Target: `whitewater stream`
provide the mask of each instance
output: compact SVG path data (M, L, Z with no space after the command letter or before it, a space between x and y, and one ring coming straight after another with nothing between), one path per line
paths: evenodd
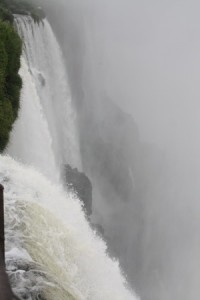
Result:
M21 106L18 119L15 124L11 136L10 143L6 151L10 156L0 156L0 182L4 185L5 191L6 252L6 263L13 290L21 299L36 300L134 300L138 297L128 288L125 277L121 272L118 262L108 257L106 244L91 228L84 214L82 204L78 198L72 193L63 188L61 179L62 169L66 163L81 169L81 162L76 124L76 116L73 107L62 55L60 48L47 20L37 24L29 17L16 16L16 27L24 42L24 48L21 60L21 68L20 72L23 82L21 97Z
M20 73L23 82L23 86L21 96L21 108L19 113L19 117L15 124L7 151L8 154L26 164L32 165L46 175L53 181L59 181L64 164L69 164L77 167L81 170L81 163L76 124L76 115L72 105L70 90L68 84L68 79L65 71L64 62L60 48L49 24L46 20L38 24L33 21L31 17L25 16L17 16L15 19L17 29L24 42Z

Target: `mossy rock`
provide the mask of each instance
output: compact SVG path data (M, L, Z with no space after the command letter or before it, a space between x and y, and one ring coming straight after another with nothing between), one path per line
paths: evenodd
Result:
M22 43L20 38L10 22L1 19L0 22L0 151L3 151L6 146L9 139L9 134L12 128L12 125L16 118L18 113L20 96L20 91L22 86L22 82L20 77L18 73L20 66L20 58L22 51Z

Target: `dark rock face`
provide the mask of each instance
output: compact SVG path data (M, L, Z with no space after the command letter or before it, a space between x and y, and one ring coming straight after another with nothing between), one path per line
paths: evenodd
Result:
M90 216L92 213L92 185L88 177L83 172L79 172L77 168L72 168L69 164L65 166L64 174L65 178L68 188L74 191L82 201L84 204L84 208L87 215Z
M94 223L91 223L92 228L94 229L97 234L105 240L106 240L105 231L102 225Z

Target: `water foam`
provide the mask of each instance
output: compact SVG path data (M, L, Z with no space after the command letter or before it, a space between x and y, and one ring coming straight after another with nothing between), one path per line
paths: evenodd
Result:
M42 295L43 299L53 300L57 299L96 300L128 300L137 298L130 291L127 286L126 281L121 272L118 262L109 258L105 244L90 227L84 215L81 204L74 194L62 190L62 186L54 185L41 174L30 168L22 166L9 157L0 156L0 182L5 186L6 253L7 265L12 283L18 295L23 295L28 294L31 300L38 299L38 294Z

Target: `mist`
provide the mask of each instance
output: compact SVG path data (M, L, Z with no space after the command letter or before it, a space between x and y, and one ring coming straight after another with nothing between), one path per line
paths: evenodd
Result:
M42 4L57 36L62 46L74 101L79 116L80 142L92 141L92 148L99 147L95 138L98 126L91 128L89 121L92 115L93 124L98 121L103 124L118 106L132 125L135 121L134 131L119 133L116 129L116 136L110 136L110 145L119 145L118 135L125 135L129 141L120 148L121 157L114 158L121 164L127 159L124 153L131 152L130 167L133 172L134 182L127 203L119 193L112 192L104 176L105 169L96 176L95 169L96 165L87 148L82 147L83 168L93 180L94 190L93 217L104 229L111 251L119 258L123 269L132 285L143 300L197 300L200 296L199 280L200 276L200 217L200 190L199 186L200 174L199 101L200 95L199 81L200 77L200 23L199 14L200 4L196 1L175 1L169 0L159 1L111 0L91 1L71 0L47 1L43 0ZM116 124L110 122L108 126L113 131ZM126 176L120 180L126 185ZM100 132L100 135L104 141L104 132ZM105 191L102 195L99 186Z
M73 70L78 69L87 74L82 74L83 80L87 81L86 89L92 89L100 93L105 93L125 111L133 116L138 125L141 138L146 141L156 144L180 156L184 151L198 159L199 145L197 136L199 120L198 113L199 83L198 79L200 62L200 44L198 40L200 25L198 13L199 5L197 1L138 1L122 0L96 1L61 1L53 9L52 17L59 16L57 23L62 24L62 30L58 32L67 51L76 51L71 60L75 60L75 55L79 60ZM72 41L74 39L74 46L68 44L68 40ZM51 1L47 1L49 6ZM76 35L72 36L76 30ZM180 144L182 149L180 153Z

